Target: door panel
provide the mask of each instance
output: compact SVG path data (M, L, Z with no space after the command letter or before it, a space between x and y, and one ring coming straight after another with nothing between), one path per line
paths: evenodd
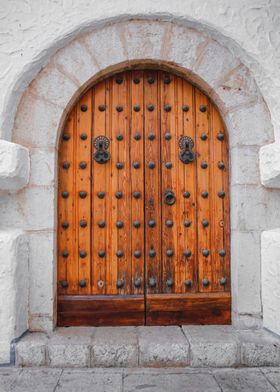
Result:
M70 113L63 132L59 148L58 219L58 325L163 325L188 323L197 324L230 324L231 297L230 292L228 161L227 135L217 109L201 91L179 76L166 72L154 70L134 70L115 75L100 82L86 92ZM194 157L185 143L193 144ZM191 162L184 162L185 157L192 157Z

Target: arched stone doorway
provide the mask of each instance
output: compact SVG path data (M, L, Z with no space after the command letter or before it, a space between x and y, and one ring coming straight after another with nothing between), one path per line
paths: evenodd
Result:
M228 324L231 320L229 221L228 162L228 142L227 133L216 107L208 97L185 79L167 70L143 69L120 72L101 81L84 93L70 113L61 136L58 158L58 325L135 325L204 324Z

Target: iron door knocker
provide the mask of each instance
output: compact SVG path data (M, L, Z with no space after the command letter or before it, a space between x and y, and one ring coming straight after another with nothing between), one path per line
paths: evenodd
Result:
M93 140L93 144L96 150L97 150L94 154L93 158L97 163L101 164L105 164L110 158L110 154L107 150L109 147L110 142L108 138L104 136L98 136Z
M194 152L192 150L194 146L194 142L191 137L187 136L182 136L179 141L179 146L181 150L179 154L179 157L181 161L185 164L188 164L194 161L196 156Z
M164 203L168 205L172 205L175 204L176 200L176 198L173 192L174 191L166 191L164 197Z

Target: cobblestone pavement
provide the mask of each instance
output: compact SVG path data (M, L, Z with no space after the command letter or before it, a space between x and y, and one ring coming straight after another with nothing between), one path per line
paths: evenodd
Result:
M254 368L224 369L172 369L168 368L162 369L105 369L101 368L87 369L22 368L0 368L0 392L37 392L88 392L205 392L229 392L234 391L271 392L280 391L280 368Z

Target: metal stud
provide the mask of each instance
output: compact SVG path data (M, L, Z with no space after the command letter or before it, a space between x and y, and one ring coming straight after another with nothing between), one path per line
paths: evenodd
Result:
M223 191L219 191L218 193L218 197L223 198L225 197L225 192Z
M104 281L100 280L97 282L98 289L99 287L101 290L104 286Z
M149 252L149 256L151 257L155 257L156 253L157 252L153 249L150 249Z
M166 168L171 169L172 167L172 163L170 162L166 162L165 165Z
M189 110L189 106L187 105L183 105L182 109L184 113L185 112L188 112Z
M98 225L100 228L104 228L105 226L105 221L104 220L100 220L98 223Z
M86 280L80 280L79 282L79 286L82 288L86 287Z
M208 192L207 191L203 191L201 194L202 198L207 198L208 196Z
M186 191L183 193L184 198L189 198L190 196L190 192Z
M184 284L187 288L191 287L191 280L190 279L186 279L184 282Z
M139 84L140 83L140 79L138 78L134 78L133 80L134 84Z
M171 288L174 284L174 282L172 278L168 278L170 279L167 279L166 284L167 287Z
M82 140L86 140L87 138L87 134L86 133L82 133L80 136L81 141Z
M191 250L187 249L186 250L185 249L183 253L186 258L187 258L191 257L192 253Z
M136 250L134 253L134 255L136 258L140 258L141 256L141 251L140 250Z
M116 167L116 168L120 170L121 169L124 167L124 164L120 162L117 162Z
M220 249L222 250L219 250L219 254L222 258L223 257L226 255L226 251L224 249Z
M68 281L66 280L62 280L61 283L61 287L64 288L68 288Z
M79 255L81 258L85 258L87 256L87 252L85 250L81 250L79 253Z
M69 196L69 192L65 191L64 190L61 194L63 198L68 198Z
M98 252L98 256L102 258L105 257L105 253L106 255L105 250L99 250Z
M141 108L140 109L140 105L134 105L133 109L134 109L135 112L139 112Z
M116 107L116 111L119 112L119 113L123 111L123 106L121 105L117 105Z
M224 134L220 133L217 134L217 138L219 141L223 141L224 139Z
M189 220L185 220L184 222L184 226L187 227L187 228L191 226L191 221Z
M81 220L80 221L80 227L85 228L87 225L87 221L83 219Z
M222 162L218 162L218 168L221 170L225 169L225 164Z
M105 192L101 191L100 192L99 191L97 195L99 199L103 199L105 196Z
M141 195L142 194L138 191L134 191L136 192L133 192L133 196L135 199L139 199Z
M67 229L69 226L69 222L67 221L63 221L62 223L62 227L65 229Z
M164 109L166 112L170 112L171 110L171 105L167 104L166 104L164 108Z
M202 281L203 286L205 286L205 287L209 285L209 280L206 278L205 277Z
M171 83L171 79L167 77L168 78L165 78L163 82L165 83L163 84L170 84Z
M170 132L166 132L164 136L165 140L171 140L172 136Z
M156 136L154 133L149 133L148 136L149 141L150 140L154 140Z
M117 199L121 199L123 195L122 192L118 191L116 193L115 191L115 196Z
M208 137L206 133L202 133L200 137L202 139L200 140L206 141Z
M70 165L70 163L68 162L63 162L62 166L64 170L65 168L66 170L69 169Z
M167 228L168 227L172 227L173 225L173 221L171 220L167 220L166 223Z
M116 285L118 289L119 289L123 288L124 284L124 281L122 279L118 279Z
M104 112L106 110L106 106L103 104L102 104L98 106L99 111Z
M137 220L133 222L133 225L135 228L139 228L141 224L142 223L138 220Z
M207 107L205 105L201 105L199 109L200 109L200 111L204 113L205 111L206 113Z
M173 250L171 249L167 249L166 254L168 257L172 257L173 255Z
M66 133L64 133L62 137L64 141L68 141L70 139L70 135Z
M148 166L150 169L154 169L156 165L155 162L149 162Z
M141 135L138 131L136 134L135 132L134 139L136 140L140 140L141 139Z
M206 169L208 166L207 162L203 161L202 163L201 161L201 167L202 169Z
M122 250L117 250L116 255L118 257L123 257L124 253Z
M69 254L68 250L63 250L61 253L62 257L66 258L70 255Z
M83 161L81 162L80 162L79 166L81 169L85 169L87 167L87 163Z
M124 227L124 223L121 221L117 221L116 223L116 227L119 228L123 228Z
M220 280L220 284L223 286L225 286L227 281L228 280L224 277L223 276Z
M116 138L118 141L122 141L123 139L123 135L122 134L118 134L116 137Z
M121 77L117 77L116 80L117 85L118 84L122 84L123 82L123 78Z
M153 84L155 81L156 80L152 77L149 77L147 80L149 84Z
M148 222L148 226L151 228L155 227L156 223L155 220L149 220Z
M204 257L208 257L210 253L208 249L204 249L202 250L202 254Z
M148 106L147 104L147 110L151 112L154 110L154 105L153 104L149 104Z
M209 221L205 219L206 220L202 220L202 226L204 227L208 227L209 225Z
M141 278L136 278L134 281L134 286L137 288L141 287Z
M81 107L80 106L82 112L86 112L88 108L86 104L82 104Z
M140 162L139 161L135 161L134 163L133 161L133 167L136 169L140 168Z
M84 199L85 197L86 199L87 193L86 191L85 191L80 191L79 194L80 198Z
M155 288L156 286L156 279L154 277L150 277L149 280L149 287L151 288Z

